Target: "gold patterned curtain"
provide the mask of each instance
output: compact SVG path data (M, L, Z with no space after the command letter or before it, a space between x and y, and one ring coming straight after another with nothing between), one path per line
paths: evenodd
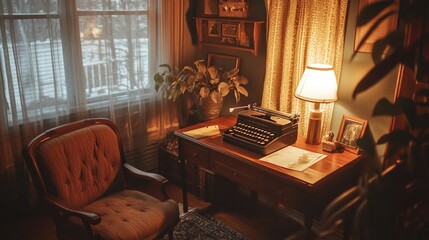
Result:
M313 104L295 98L294 93L307 64L316 63L329 64L333 66L338 81L342 65L347 6L348 1L338 0L299 0L295 1L273 0L266 0L267 18L267 54L266 73L263 93L262 106L268 108L286 112L300 114L299 134L306 135L310 110ZM333 104L321 104L325 110L322 129L322 133L326 132L329 128L332 116Z

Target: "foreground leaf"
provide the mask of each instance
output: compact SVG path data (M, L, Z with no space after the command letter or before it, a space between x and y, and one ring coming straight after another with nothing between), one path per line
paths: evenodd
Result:
M400 114L401 112L401 110L387 99L385 98L381 98L377 103L374 108L372 116L395 116Z
M414 136L412 134L405 130L402 129L398 129L391 132L380 137L378 141L377 140L377 144L381 144L388 143L393 144L396 146L407 146L410 141L414 140Z
M362 26L369 22L376 17L376 16L389 7L394 3L392 0L388 0L390 1L378 1L370 4L363 8L358 17L356 24L356 26Z
M368 30L362 38L357 47L356 48L357 51L356 51L352 54L351 59L355 59L354 58L359 51L359 50L368 39L374 31L376 31L378 27L384 20L393 15L396 14L396 11L391 11L378 18L375 22Z
M403 53L402 51L398 51L387 57L382 61L373 67L361 80L355 88L353 92L353 99L355 99L357 95L358 94L368 89L383 79L383 77L389 73L400 61Z

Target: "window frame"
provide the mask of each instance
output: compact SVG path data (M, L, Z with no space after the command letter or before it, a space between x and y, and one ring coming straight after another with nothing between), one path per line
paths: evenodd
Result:
M63 55L64 73L64 80L67 87L67 104L65 112L60 115L72 114L76 108L83 105L87 109L103 108L109 105L109 99L113 98L116 99L115 105L121 106L128 101L134 102L133 97L140 96L135 99L135 103L138 104L139 100L150 98L154 95L153 83L150 79L152 68L155 64L151 56L156 43L156 0L147 0L148 5L147 10L93 10L95 11L77 9L77 0L58 0L58 12L54 13L10 13L0 14L0 21L10 20L14 21L17 20L48 19L50 18L59 20ZM147 58L148 70L146 79L148 86L133 90L129 89L125 91L87 98L85 91L86 78L83 63L83 57L79 26L79 18L83 16L111 16L114 15L122 16L129 15L146 15L148 27L148 54ZM43 111L41 118L49 118L53 117L53 111ZM40 118L39 113L29 116L31 118ZM12 119L13 111L8 111L8 118ZM22 114L18 114L18 119L22 122ZM55 107L55 105L49 105L47 108ZM79 81L74 84L73 81ZM5 91L0 94L4 95ZM37 109L36 112L41 112Z

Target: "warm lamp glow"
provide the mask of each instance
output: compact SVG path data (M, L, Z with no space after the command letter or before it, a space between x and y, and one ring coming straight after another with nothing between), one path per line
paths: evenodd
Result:
M312 64L307 66L296 90L295 95L298 98L306 101L313 102L324 103L333 102L337 100L337 84L335 74L331 65L323 64Z
M337 94L337 84L335 74L331 65L323 64L309 64L306 68L294 95L298 98L310 102L314 102L314 108L310 112L310 119L307 134L306 143L311 144L320 144L321 138L321 130L322 112L320 109L320 103L327 103L336 101L338 99Z

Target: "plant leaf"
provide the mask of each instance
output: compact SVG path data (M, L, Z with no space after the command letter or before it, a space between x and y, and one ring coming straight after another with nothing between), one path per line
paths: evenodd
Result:
M199 72L198 71L195 75L195 80L197 81L201 81L199 80L205 79L204 74L203 74Z
M388 100L385 98L381 98L377 103L374 108L372 116L392 116L399 115L401 112L401 110L399 109L393 104Z
M423 54L420 54L418 60L417 59L416 70L416 81L423 82L425 78L425 76L427 80L429 77L429 61L425 61Z
M363 8L359 15L357 19L356 26L362 26L369 22L373 19L379 14L393 4L395 3L391 0L386 0L388 1L378 1L370 4Z
M205 63L204 65L204 60L198 60L194 62L195 65L198 71L199 72L203 74L205 74L207 70Z
M417 116L417 112L415 104L412 99L404 97L400 97L396 100L395 105L402 111L400 112L404 113L407 119L409 124L414 128L416 126Z
M386 143L393 144L396 146L407 146L410 141L414 140L414 136L411 133L406 130L401 129L397 129L393 131L380 137L377 142L377 144L382 144Z
M186 84L183 82L181 83L180 84L180 91L183 95L184 94L187 88Z
M245 88L241 86L237 86L237 91L243 95L247 97L248 97L248 92Z
M400 61L403 51L397 51L392 54L384 59L376 65L363 77L355 88L353 92L353 99L355 99L357 95L358 94L362 92L363 92L377 83L382 80L382 78L394 68Z
M243 76L239 76L238 78L238 82L242 85L247 85L249 82L248 78L247 78Z
M217 78L218 74L218 69L212 66L211 66L207 69L209 74L209 75L211 79L213 79Z
M214 103L218 103L222 102L223 97L222 97L221 93L217 92L218 91L214 91L210 93L210 96Z
M229 87L227 83L223 82L221 82L218 86L218 90L221 94L223 98L224 97L229 93Z
M357 139L356 143L364 152L370 156L375 156L377 155L377 151L375 147L375 141L372 135L373 134L369 134L369 130L367 129L362 138Z
M208 97L210 93L210 89L209 88L204 86L203 88L202 86L199 92L199 95L203 98L204 98Z
M228 71L226 76L228 79L233 77L237 75L239 73L239 69L238 68L234 68Z
M236 103L239 103L240 101L240 95L238 91L234 91L235 99L236 99Z
M160 87L164 81L164 78L160 75L162 74L156 73L153 78L154 78L155 84L155 89L157 93Z
M220 80L217 76L216 78L210 80L210 84L214 85L220 82Z
M374 43L373 48L371 53L373 62L377 64L378 63L382 60L382 58L385 54L386 50L388 50L389 45L385 39L383 38L378 40Z
M185 70L189 71L194 72L194 69L193 68L189 66L185 66L182 71L186 71Z
M383 38L380 39L375 42L372 51L372 56L373 62L377 64L379 62L380 62L384 55L388 55L389 53L395 49L397 50L403 48L404 34L400 31L396 30L396 31L391 32Z
M167 68L170 73L171 71L171 66L168 64L162 64L160 65L159 66L159 67L163 67Z
M377 19L374 23L368 30L362 38L357 47L356 51L352 54L351 59L353 60L356 55L359 51L359 50L367 40L374 31L377 30L378 26L386 19L392 15L397 13L395 12L397 11L390 11L377 18Z

